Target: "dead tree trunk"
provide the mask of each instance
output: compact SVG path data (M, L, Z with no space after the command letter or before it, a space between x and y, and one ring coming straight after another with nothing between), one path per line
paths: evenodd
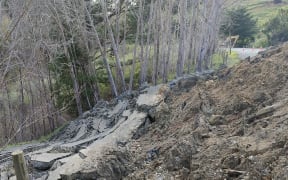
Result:
M178 78L179 77L183 76L184 69L185 47L185 29L186 24L185 20L186 14L186 10L185 1L187 0L180 0L180 9L179 7L180 15L180 21L179 19L180 25L180 33L179 42L178 55L177 66L177 70L176 74Z
M140 0L140 3L138 13L137 25L136 36L134 47L133 54L133 59L132 66L130 74L129 89L129 93L131 93L133 87L133 83L135 72L135 63L137 56L137 50L139 37L139 33L141 24L139 23L141 23L142 13L142 0Z
M104 18L107 24L109 38L110 38L112 45L112 46L116 60L117 72L120 77L122 89L124 91L126 91L126 85L124 75L122 68L119 54L117 46L115 41L114 34L111 27L110 21L108 17L106 3L102 0L101 0L102 8L103 8Z
M99 37L98 33L91 17L91 15L86 6L86 15L87 15L89 20L89 24L94 32L94 34L96 39L96 43L98 44L101 55L103 59L103 62L107 72L109 81L110 83L111 88L113 92L116 97L118 96L118 93L113 76L111 70L111 69L106 56L106 51L105 53Z

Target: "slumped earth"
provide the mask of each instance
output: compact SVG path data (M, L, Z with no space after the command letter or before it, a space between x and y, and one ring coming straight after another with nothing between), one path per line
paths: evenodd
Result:
M134 92L130 95L124 95L111 102L102 102L67 126L48 143L23 146L29 166L29 170L33 179L64 179L68 174L73 179L186 179L261 179L265 180L274 179L288 179L288 163L287 159L288 145L288 43L259 53L256 57L247 59L234 67L220 70L216 72L211 71L200 74L190 75L173 81L166 85L161 85L154 87L147 87L138 92ZM13 149L0 152L1 180L15 178L9 155Z

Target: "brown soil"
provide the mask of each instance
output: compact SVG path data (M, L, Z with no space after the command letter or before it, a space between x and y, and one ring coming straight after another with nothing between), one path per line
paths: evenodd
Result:
M288 179L288 162L287 158L288 150L288 56L288 44L282 46L267 50L251 60L249 59L232 68L222 70L214 80L201 81L188 92L178 95L172 92L170 97L158 108L162 115L157 116L155 123L151 124L148 132L138 139L133 141L129 146L134 158L134 171L126 179L261 179L265 180L274 179Z

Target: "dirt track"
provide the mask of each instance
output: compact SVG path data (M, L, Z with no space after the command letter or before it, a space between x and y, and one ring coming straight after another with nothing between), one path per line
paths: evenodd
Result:
M242 60L250 56L250 57L254 57L255 56L260 52L266 50L263 48L232 48L232 51L237 52L238 55L241 60Z

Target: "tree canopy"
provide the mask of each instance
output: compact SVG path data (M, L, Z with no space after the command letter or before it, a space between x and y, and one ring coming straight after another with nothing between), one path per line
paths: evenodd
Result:
M277 14L277 15L268 21L265 25L263 32L267 37L269 45L276 45L282 42L288 41L288 33L287 35L288 29L288 9L281 9Z
M273 0L274 5L275 4L282 3L282 0Z
M221 27L221 33L226 36L230 36L239 35L239 39L236 44L237 47L241 47L249 45L250 43L254 41L254 36L257 30L256 22L246 8L242 7L238 8L229 10L226 12L226 16L223 23Z

